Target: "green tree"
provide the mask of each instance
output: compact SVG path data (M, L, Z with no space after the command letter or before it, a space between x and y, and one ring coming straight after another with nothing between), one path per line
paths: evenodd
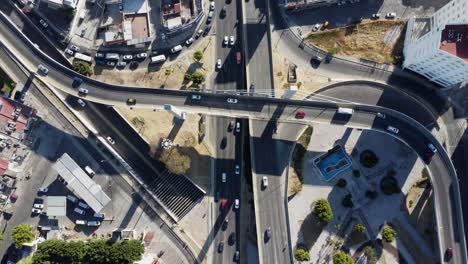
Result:
M191 161L190 157L185 155L181 154L177 148L171 148L171 149L163 151L159 159L159 160L165 164L168 170L175 174L180 175L186 173L187 170L190 169L191 165Z
M33 241L35 237L32 226L28 224L20 224L13 228L11 236L14 243L17 248L21 248L24 243L29 243Z
M193 57L198 63L203 57L203 52L200 50L196 50L193 55Z
M353 229L356 232L360 233L364 233L366 230L365 226L364 225L359 223L360 224L356 224Z
M93 71L90 64L86 62L82 61L75 60L73 63L73 67L75 71L81 74L87 76L91 76L89 75L93 74Z
M142 242L137 240L125 240L118 243L113 244L112 249L111 256L115 261L112 263L133 263L140 260L144 252L144 246Z
M329 203L328 200L324 199L319 199L314 206L314 214L315 216L320 222L327 223L331 220L333 216L333 212L332 211Z
M111 258L109 257L111 256L110 251L110 247L108 241L104 240L91 240L88 244L87 250L84 263L85 262L92 263L109 263Z
M310 256L309 252L302 248L297 248L295 251L295 256L296 260L301 261L310 261Z
M199 72L194 72L191 76L191 78L192 82L196 85L198 85L204 82L205 78L205 75Z
M381 231L382 237L385 241L390 243L391 242L394 240L397 234L396 231L389 226L385 226Z
M344 252L340 250L338 250L333 256L333 263L336 264L354 264L354 261L349 255Z

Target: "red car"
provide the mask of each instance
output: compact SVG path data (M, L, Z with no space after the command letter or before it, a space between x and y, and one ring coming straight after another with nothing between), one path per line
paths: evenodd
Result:
M223 209L226 207L227 201L226 199L222 199L220 205L222 210Z
M296 112L295 117L297 119L303 119L306 115L306 113L304 112L298 111L300 112Z
M449 259L453 257L453 249L449 247L448 249L447 247L446 253L446 257Z

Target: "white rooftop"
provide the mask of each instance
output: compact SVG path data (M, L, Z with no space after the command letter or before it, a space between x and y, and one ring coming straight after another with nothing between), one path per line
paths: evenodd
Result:
M86 202L95 212L100 212L104 206L106 206L111 200L105 193L102 189L100 185L96 184L75 162L67 153L64 153L57 161L54 165L55 169L62 178L68 183L67 187Z
M65 216L66 214L66 197L64 196L48 196L47 199L47 209L46 211L48 216Z

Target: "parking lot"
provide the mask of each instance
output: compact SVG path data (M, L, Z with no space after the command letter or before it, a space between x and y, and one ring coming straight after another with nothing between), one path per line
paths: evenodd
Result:
M448 0L416 0L412 1L390 0L362 0L352 3L347 2L341 5L334 5L326 7L321 7L294 13L290 13L286 15L287 20L290 26L300 34L304 36L308 34L312 29L313 25L318 23L321 24L328 20L329 24L329 29L336 27L341 27L353 23L361 18L366 19L370 19L373 13L380 13L382 18L388 13L392 12L396 13L396 19L407 19L412 16L425 16L430 15L450 1Z

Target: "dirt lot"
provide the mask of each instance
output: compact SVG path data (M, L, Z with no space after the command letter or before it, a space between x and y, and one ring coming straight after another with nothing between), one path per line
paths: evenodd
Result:
M317 32L309 34L306 40L311 44L326 50L331 53L351 56L380 63L395 64L401 63L403 59L403 47L406 28L406 22L400 21L390 21L386 20L376 21L365 20L359 24L322 32Z
M214 41L208 41L212 36L203 38L199 43L194 43L190 50L185 50L174 61L167 61L160 67L153 66L147 67L140 67L134 70L127 69L123 70L112 69L98 66L94 68L94 74L91 78L108 83L120 85L128 85L152 88L181 89L188 89L193 85L189 82L184 82L184 74L199 71L206 75L205 80L208 80L213 68L213 59L212 57ZM196 62L193 58L193 53L197 50L202 50L204 55L200 62Z

